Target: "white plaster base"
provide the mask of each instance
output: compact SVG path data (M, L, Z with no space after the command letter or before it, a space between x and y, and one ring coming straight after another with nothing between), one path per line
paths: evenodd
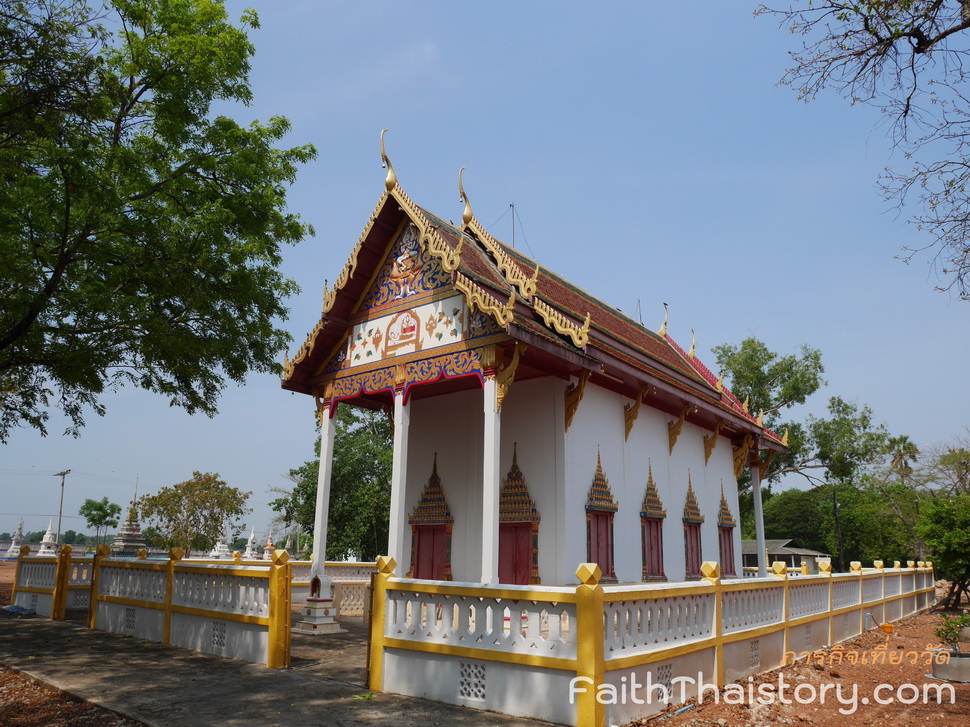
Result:
M310 598L306 599L306 604L301 612L302 617L294 627L301 631L320 634L339 633L345 630L334 621L334 616L336 612L336 607L332 599Z

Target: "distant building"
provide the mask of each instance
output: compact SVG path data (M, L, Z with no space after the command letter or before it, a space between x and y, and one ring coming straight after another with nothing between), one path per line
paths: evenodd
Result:
M795 568L800 567L803 562L807 562L812 573L818 573L818 559L830 559L829 554L793 546L793 539L765 539L765 548L767 555L767 560L769 564L777 561L784 562L787 566ZM755 540L741 540L742 561L745 568L757 568L758 547Z

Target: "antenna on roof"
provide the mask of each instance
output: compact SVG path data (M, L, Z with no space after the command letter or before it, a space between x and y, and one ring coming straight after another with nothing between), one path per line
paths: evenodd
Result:
M511 239L512 248L515 249L515 206L514 202L510 203L510 207L512 211L512 241Z

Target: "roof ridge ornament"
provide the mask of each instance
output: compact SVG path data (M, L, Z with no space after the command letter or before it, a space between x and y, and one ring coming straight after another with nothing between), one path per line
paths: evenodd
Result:
M385 185L388 192L392 191L398 185L397 176L385 151L384 139L384 135L389 129L386 128L381 131L380 138L380 147L382 159L382 168L387 168L387 173L385 181Z
M665 314L663 322L658 332L659 336L666 337L667 333L667 327L669 316L669 311L667 303L663 303Z
M474 218L474 215L467 195L464 189L462 175L463 175L464 167L460 168L458 177L459 185L460 201L464 203L464 209L462 214L463 228L468 226Z
M692 335L692 342L688 354L691 359L696 358L696 335L694 330L692 327L691 331Z

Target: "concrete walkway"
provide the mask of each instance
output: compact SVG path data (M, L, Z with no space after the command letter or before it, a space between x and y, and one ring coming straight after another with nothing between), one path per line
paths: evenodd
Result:
M352 621L343 623L349 633L326 636L294 634L291 668L279 670L88 629L75 622L56 622L38 617L19 618L0 611L0 664L53 687L155 727L212 726L305 727L313 725L344 727L376 724L445 726L452 725L541 727L544 723L389 694L372 694L364 686L366 639L363 626Z

